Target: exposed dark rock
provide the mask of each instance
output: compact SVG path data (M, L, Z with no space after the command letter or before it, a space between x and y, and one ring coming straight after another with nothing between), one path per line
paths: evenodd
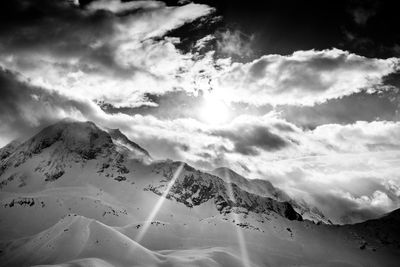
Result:
M118 176L113 179L119 182L127 180L126 179L126 177L122 176Z
M54 181L58 179L62 176L64 175L65 171L63 170L56 170L56 171L51 173L47 173L45 174L46 178L45 181L50 181L50 182Z
M15 205L26 206L30 207L34 205L35 205L35 199L33 198L20 197L15 199L14 199L10 201L11 202L5 204L4 207L8 207L11 208L15 206Z

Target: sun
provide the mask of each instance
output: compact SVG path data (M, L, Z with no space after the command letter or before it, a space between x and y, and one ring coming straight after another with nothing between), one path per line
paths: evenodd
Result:
M200 109L199 115L201 120L206 123L214 125L219 124L226 123L229 119L231 115L229 107L224 101L216 96L211 94L208 94L204 96L204 100Z

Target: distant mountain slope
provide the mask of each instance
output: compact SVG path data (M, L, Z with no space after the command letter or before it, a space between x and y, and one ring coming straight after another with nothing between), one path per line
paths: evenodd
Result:
M375 250L384 247L388 247L392 249L396 249L400 251L400 209L397 209L379 218L370 220L364 222L351 225L346 225L342 227L347 228L354 232L355 237L359 239L360 243L360 247L363 249L370 249Z

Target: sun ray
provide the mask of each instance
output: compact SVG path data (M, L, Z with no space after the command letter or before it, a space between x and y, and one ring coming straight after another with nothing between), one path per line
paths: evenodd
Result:
M152 222L158 213L164 202L169 192L177 179L181 173L183 169L184 163L181 163L180 165L175 172L167 187L156 203L149 215L146 219L140 231L136 237L135 240L136 242L140 243L142 240Z
M245 240L244 235L241 228L240 227L236 227L237 236L241 255L242 262L244 267L251 267L251 265L249 259L248 251ZM227 188L229 197L231 201L235 203L236 201L233 191L230 176L227 170L225 170L225 176L227 183ZM240 218L238 214L232 211L232 215L235 221L236 222L240 224L241 223Z

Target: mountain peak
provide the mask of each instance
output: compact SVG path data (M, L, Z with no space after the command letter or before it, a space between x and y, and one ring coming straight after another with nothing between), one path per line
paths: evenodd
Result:
M39 153L44 149L51 146L57 142L63 144L64 148L71 152L75 152L85 159L92 159L96 157L96 154L105 148L109 148L113 146L112 140L109 134L98 127L92 122L88 121L82 122L69 119L65 119L45 128L36 135L27 141L28 146L30 151L35 154Z
M66 166L71 166L75 163L83 164L88 160L98 159L107 162L112 162L120 169L125 169L121 164L125 157L142 160L150 159L148 152L130 140L118 130L112 130L109 132L100 128L94 123L90 121L77 121L69 119L64 119L43 129L38 133L26 141L20 144L10 144L0 150L0 175L11 167L16 168L30 159L40 154L40 160L41 164L35 169L40 170L45 170L46 180L55 180L62 176L65 171Z
M23 143L11 143L2 149L0 155L4 154L4 158L10 154L13 149L24 147L25 152L29 154L37 154L56 143L60 144L65 150L76 153L84 159L94 159L96 155L108 148L114 147L116 145L122 145L130 151L133 152L138 152L146 157L150 157L149 153L137 144L130 140L118 129L110 129L104 130L97 126L94 122L88 121L78 121L68 118L66 118L56 123L46 127L38 133ZM7 149L7 153L3 152Z

